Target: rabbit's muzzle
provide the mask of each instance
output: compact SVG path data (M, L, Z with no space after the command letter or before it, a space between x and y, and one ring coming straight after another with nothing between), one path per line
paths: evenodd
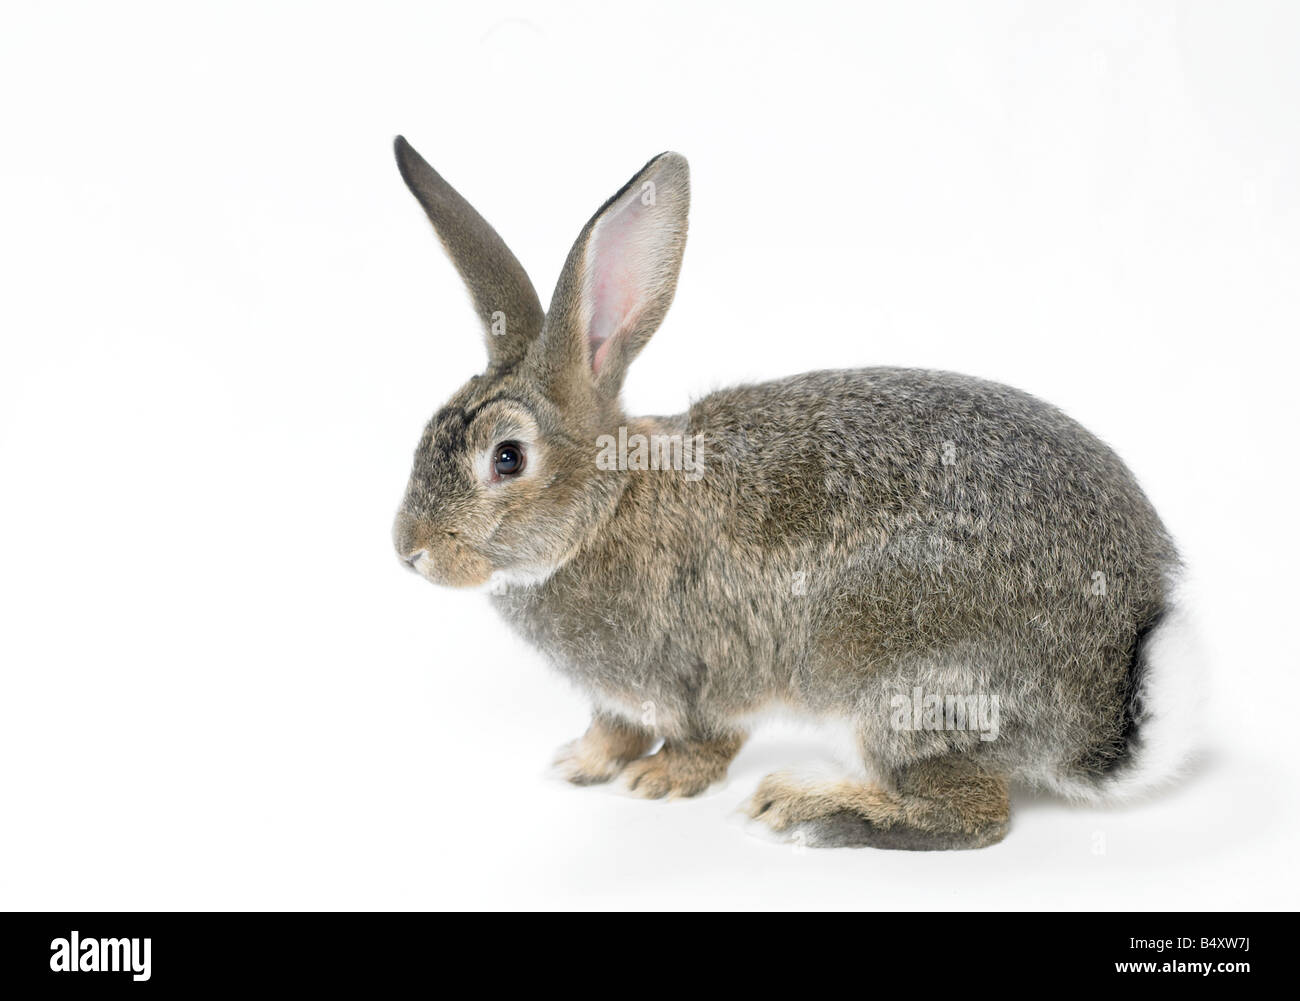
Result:
M393 530L393 541L398 556L406 566L432 582L455 587L469 587L481 585L487 581L493 569L488 560L464 543L456 532L440 529L428 519L403 510L396 515Z

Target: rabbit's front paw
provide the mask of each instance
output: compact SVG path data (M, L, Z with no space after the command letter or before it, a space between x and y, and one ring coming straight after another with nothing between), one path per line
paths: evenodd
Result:
M553 762L554 771L562 778L572 784L584 786L603 783L612 780L625 766L625 762L619 759L601 756L580 738L560 747Z
M651 799L688 797L697 795L725 776L729 764L743 742L743 737L728 737L723 739L700 742L667 741L657 753L628 764L625 773L628 789L637 795Z
M628 763L643 755L653 743L653 735L621 720L597 715L584 736L561 747L552 765L560 777L575 785L589 785L608 782L620 773Z

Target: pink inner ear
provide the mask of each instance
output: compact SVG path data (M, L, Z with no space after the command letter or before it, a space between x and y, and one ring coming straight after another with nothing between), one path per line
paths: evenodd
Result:
M610 344L612 343L612 339L608 338L598 341L593 338L589 340L592 374L598 374L602 366Z
M645 236L640 230L644 217L639 191L629 191L623 202L601 218L593 231L588 253L588 293L590 297L590 322L588 342L593 373L598 373L616 336L629 326L642 305L653 264Z

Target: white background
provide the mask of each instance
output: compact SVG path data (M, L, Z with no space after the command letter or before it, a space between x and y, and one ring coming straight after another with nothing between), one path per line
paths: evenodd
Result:
M0 45L0 358L0 906L7 908L417 908L472 907L1217 908L1297 906L1296 434L1294 376L1300 268L1300 7L1279 3L551 4L507 3L304 5L8 5ZM825 367L897 364L956 369L1023 387L1065 408L1119 450L1141 479L1197 571L1205 637L1215 660L1204 763L1184 786L1144 806L1102 811L1020 795L1006 842L976 853L802 852L751 837L733 812L765 772L821 755L815 737L760 732L738 758L726 786L697 802L647 803L606 788L573 790L544 775L553 749L585 727L585 702L497 622L484 597L435 589L400 568L388 535L423 421L483 360L469 301L390 159L400 131L499 228L548 298L569 244L592 211L655 152L676 148L692 160L692 230L676 305L628 380L630 412L673 412L716 385Z

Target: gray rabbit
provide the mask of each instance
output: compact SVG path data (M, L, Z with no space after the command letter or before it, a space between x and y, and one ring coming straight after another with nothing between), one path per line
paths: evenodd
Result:
M686 159L670 151L652 159L587 222L566 260L548 312L502 238L399 136L397 164L467 286L485 333L489 366L462 387L425 427L393 533L400 559L428 581L455 586L488 585L500 614L592 699L592 725L556 759L566 779L581 786L620 778L646 798L693 796L722 778L756 720L770 712L789 712L851 729L862 769L834 779L779 773L764 778L746 808L755 820L805 844L925 850L985 847L1002 839L1009 825L1008 782L1019 781L1078 798L1105 799L1139 792L1174 775L1186 754L1179 702L1185 617L1173 593L1180 565L1173 543L1132 475L1112 451L1062 412L1016 389L951 373L883 368L818 372L715 392L674 417L629 417L619 403L626 369L659 326L673 298L687 231L689 179Z

